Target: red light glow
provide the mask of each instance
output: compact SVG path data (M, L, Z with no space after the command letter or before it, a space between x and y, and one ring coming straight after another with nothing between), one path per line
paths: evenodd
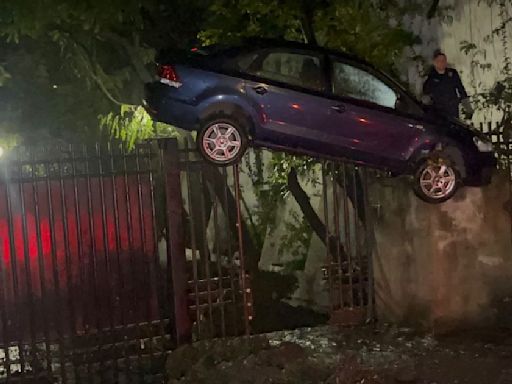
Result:
M302 110L302 108L300 104L294 103L292 105L291 103L291 108L297 110Z

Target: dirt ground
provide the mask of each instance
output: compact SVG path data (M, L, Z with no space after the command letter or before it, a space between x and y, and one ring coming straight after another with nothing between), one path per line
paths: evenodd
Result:
M170 355L167 364L169 384L316 384L377 384L406 383L429 384L512 384L512 332L503 330L476 330L440 337L415 333L409 329L385 326L349 329L332 327L309 328L292 331L285 331L258 336L201 342L178 349Z

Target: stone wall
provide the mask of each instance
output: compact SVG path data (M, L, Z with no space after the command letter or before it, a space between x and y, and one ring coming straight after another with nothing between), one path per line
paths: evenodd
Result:
M379 208L376 212L376 223L375 230L377 247L374 262L377 309L379 320L401 323L411 323L436 329L442 329L473 324L490 324L504 319L512 327L512 316L506 316L507 304L512 298L512 232L510 191L506 175L499 175L488 188L463 188L452 201L439 205L428 205L416 198L405 181L400 179L386 180L373 187L373 202L379 202Z

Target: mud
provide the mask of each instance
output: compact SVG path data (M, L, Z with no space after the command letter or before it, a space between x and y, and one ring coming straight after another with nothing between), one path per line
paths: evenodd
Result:
M330 327L311 328L273 333L261 336L225 340L207 341L183 347L170 354L167 364L168 383L221 384L355 384L383 384L406 383L429 384L512 384L512 333L508 330L473 330L462 333L439 337L428 334L418 334L406 328L380 326L349 329Z

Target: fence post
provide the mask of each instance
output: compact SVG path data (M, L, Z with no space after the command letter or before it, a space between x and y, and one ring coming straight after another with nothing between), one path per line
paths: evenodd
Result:
M168 277L170 280L170 286L169 299L171 307L171 315L174 319L174 334L177 344L180 345L191 340L191 320L188 312L187 293L187 288L188 280L185 249L183 219L183 203L181 190L178 143L176 139L164 139L159 142L160 147L163 151L163 167L166 203L166 213L167 259Z

